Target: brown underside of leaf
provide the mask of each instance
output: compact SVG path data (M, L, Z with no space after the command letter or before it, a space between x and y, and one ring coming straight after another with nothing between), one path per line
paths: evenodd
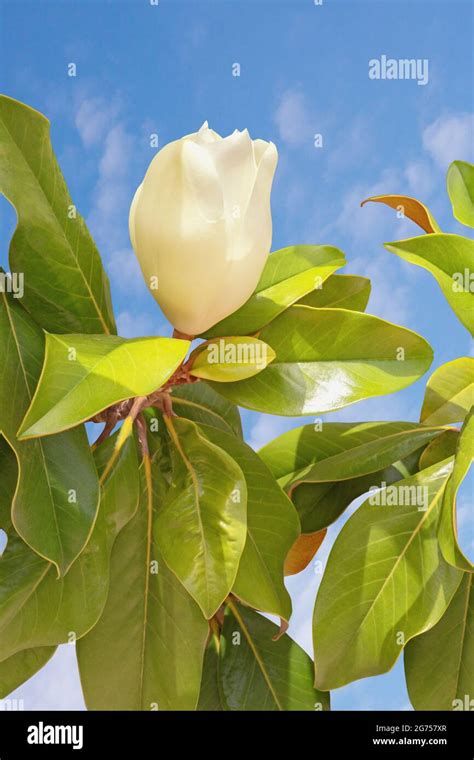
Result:
M417 224L427 233L434 233L440 231L434 227L431 217L425 206L417 199L401 195L382 195L368 198L361 202L361 207L370 202L384 203L397 211L402 206L403 214Z
M312 559L323 542L327 529L307 534L301 534L291 548L285 560L284 571L285 576L296 574L304 570Z

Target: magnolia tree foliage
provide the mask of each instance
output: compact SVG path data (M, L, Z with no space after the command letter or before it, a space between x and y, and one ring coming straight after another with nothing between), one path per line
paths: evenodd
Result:
M90 709L163 710L328 710L331 688L390 670L403 650L410 701L416 709L464 709L472 704L474 650L472 565L457 542L456 495L472 461L474 360L465 356L438 368L428 380L419 422L315 423L314 417L370 397L396 392L420 378L431 367L432 349L420 335L365 312L370 291L368 279L337 273L346 262L341 250L327 245L292 246L270 254L257 284L245 303L201 334L125 339L117 336L108 280L93 240L71 200L50 143L48 122L41 114L10 98L0 97L0 190L16 208L18 224L10 245L10 269L25 276L21 299L3 272L0 299L0 526L8 539L0 561L0 697L4 697L43 667L60 643L75 642L85 702ZM392 195L368 199L387 204L416 222L426 234L386 244L388 250L433 274L462 325L473 332L473 241L441 230L426 207L414 198ZM367 493L367 498L340 530L327 562L313 613L314 660L286 633L292 604L283 579L304 569L317 553L328 528L356 498ZM257 453L243 440L238 406L277 415L307 415L313 419L273 440ZM474 226L474 167L456 160L448 171L448 189L455 217L464 225ZM92 447L84 427L87 421L105 425ZM191 337L200 339L191 352Z

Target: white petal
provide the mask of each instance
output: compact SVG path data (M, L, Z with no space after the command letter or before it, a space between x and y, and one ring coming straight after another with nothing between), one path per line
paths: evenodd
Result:
M205 219L209 221L215 221L222 217L224 209L223 204L223 196L218 174L209 152L203 146L191 141L184 141L182 149L182 159L186 180L194 194L194 199Z
M136 244L135 221L136 210L143 184L140 184L135 193L130 207L129 218L129 233L132 246L136 251Z
M270 143L261 139L253 140L253 146L256 165L258 166Z
M233 134L223 139L219 143L214 143L207 148L211 154L218 173L223 191L226 216L230 219L235 218L237 210L241 219L243 209L246 205L255 181L256 173L256 167L253 152L252 142L247 130L240 132L236 130Z
M198 131L194 136L194 142L195 142L201 145L206 145L222 140L221 136L216 132L208 127L208 123L206 120Z
M274 144L270 142L260 160L258 167L256 180L246 208L244 212L240 234L239 243L237 247L238 256L245 256L247 251L252 248L258 250L268 248L267 253L271 244L272 226L270 203L271 190L278 159L278 153Z

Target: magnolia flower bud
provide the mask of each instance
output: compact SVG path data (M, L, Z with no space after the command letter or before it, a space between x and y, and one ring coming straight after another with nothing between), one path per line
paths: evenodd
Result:
M206 122L199 131L167 145L154 157L131 203L129 223L131 241L149 288L168 319L178 331L190 335L202 333L244 304L256 287L270 249L272 233L270 193L278 156L275 145L261 140L251 140L248 131L236 131L224 139L210 129Z

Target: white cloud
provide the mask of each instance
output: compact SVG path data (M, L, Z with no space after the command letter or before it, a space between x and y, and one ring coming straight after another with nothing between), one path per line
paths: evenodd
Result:
M99 175L94 194L94 204L88 219L89 224L100 246L107 252L117 248L124 248L128 243L128 214L133 192L129 180L131 156L135 153L135 138L129 133L124 125L119 122L109 129L105 138L103 153L99 163Z
M154 324L151 317L142 313L133 313L129 311L121 311L117 318L117 326L118 334L123 337L140 337L157 334L158 323Z
M404 219L399 219L394 211L375 204L368 204L362 208L360 204L362 200L374 196L402 192L407 183L398 169L386 169L377 181L371 184L354 186L343 198L341 211L335 219L326 229L321 237L328 237L328 234L341 233L348 237L353 243L366 244L375 242L379 246L383 240L398 239L410 236L414 230L412 223Z
M80 103L75 116L75 123L85 147L88 148L98 143L103 139L108 128L117 119L119 108L117 102L106 102L103 98L97 97L84 98Z
M403 279L400 259L394 259L393 255L383 250L379 253L373 254L369 257L352 259L350 263L352 271L362 276L370 278L372 286L369 307L369 312L389 321L401 324L406 324L410 316L410 304L413 293L412 287Z
M264 414L260 414L257 421L252 428L247 443L255 450L259 449L271 440L297 425L294 418L276 417Z
M437 180L434 178L432 169L428 163L421 160L410 162L405 168L403 173L404 177L408 183L408 187L406 189L406 193L423 201L433 193L433 189L437 187Z
M434 161L442 170L446 170L449 164L455 159L468 160L472 154L474 142L474 113L461 113L459 114L450 114L442 116L424 129L422 137L423 146L430 154Z
M116 249L108 256L107 270L113 285L122 290L128 293L141 294L143 295L148 292L139 264L134 252L132 248Z
M298 89L288 89L283 94L280 100L275 113L274 120L278 127L281 140L291 146L303 145L306 141L309 145L313 134L317 130L315 126L314 119L304 94Z
M349 125L336 133L335 138L330 142L335 146L330 148L328 160L328 168L331 173L335 171L345 171L349 168L366 162L369 151L373 150L373 140L371 126L369 119L365 116L356 116Z

